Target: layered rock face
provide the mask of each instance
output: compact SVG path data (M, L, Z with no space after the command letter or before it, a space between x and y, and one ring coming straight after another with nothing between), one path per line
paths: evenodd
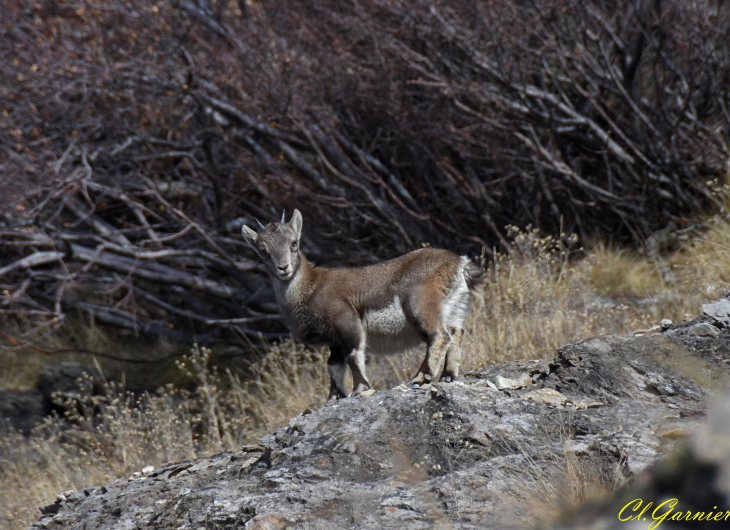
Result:
M132 478L60 497L33 528L156 529L281 529L524 528L533 521L529 501L559 483L569 467L591 471L605 481L621 481L643 471L664 451L700 428L710 389L726 376L729 357L730 332L710 318L638 337L607 336L567 345L551 360L515 362L493 366L458 381L415 390L403 386L337 402L293 418L288 426L260 440L260 445L197 460L172 464ZM698 324L713 327L712 333L697 329Z
M730 527L730 394L724 393L711 403L707 420L682 447L647 470L609 499L597 506L584 507L570 516L567 523L555 530L653 530L658 527L664 530L695 529L722 529Z

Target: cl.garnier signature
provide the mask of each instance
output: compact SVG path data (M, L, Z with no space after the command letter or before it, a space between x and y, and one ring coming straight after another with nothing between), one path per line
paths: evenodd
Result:
M678 498L673 498L666 500L655 507L653 502L644 503L643 499L637 498L626 504L620 511L618 515L618 519L623 522L633 521L648 522L648 530L653 530L665 521L727 521L730 517L730 511L711 511L705 512L699 511L693 512L689 510L674 510L678 503ZM717 510L718 506L714 506L712 510Z

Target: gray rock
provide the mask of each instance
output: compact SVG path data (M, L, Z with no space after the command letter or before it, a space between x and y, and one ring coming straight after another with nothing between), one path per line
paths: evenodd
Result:
M43 400L41 393L37 390L22 392L7 391L0 389L0 424L4 421L8 423L13 429L27 433L41 421L45 415Z
M730 507L730 394L725 393L714 400L710 408L708 420L700 428L696 429L688 444L667 458L650 467L628 486L621 489L610 499L599 506L593 506L580 511L572 517L572 521L559 528L578 530L616 530L656 528L672 530L688 528L727 528L726 516ZM704 520L707 513L722 514L718 520ZM629 520L642 512L647 506L642 521ZM693 516L704 514L701 519L682 520L687 518L687 511ZM676 521L671 517L679 517Z
M672 336L608 337L567 345L548 361L521 361L492 366L451 383L435 383L427 389L398 388L379 391L374 395L345 399L292 419L287 427L263 438L260 446L168 466L98 488L63 497L47 508L35 528L56 529L77 528L114 529L143 528L191 530L200 528L397 529L407 528L522 529L534 524L525 511L521 495L540 488L540 481L556 479L567 464L567 447L574 458L612 477L629 477L646 469L680 437L665 434L696 431L702 421L708 392L691 378L697 368L725 377L730 356L724 337L701 337L680 333ZM503 392L492 388L498 377L523 380L530 379L526 387ZM562 410L529 395L560 396ZM714 352L705 357L698 345ZM692 367L685 371L680 356Z
M518 377L513 379L502 377L501 375L497 375L494 382L497 389L500 390L504 390L519 389L528 386L532 384L532 380L528 374L524 373Z
M535 390L522 395L522 398L530 400L534 402L548 405L557 406L565 404L568 400L566 396L556 390L549 388L543 388L541 389Z
M593 352L597 354L602 354L607 355L612 352L612 348L610 344L604 340L599 339L591 339L583 342L583 347L589 349Z
M730 326L730 298L727 297L710 303L704 304L701 307L704 314L712 318L725 326Z
M720 330L716 327L708 323L699 323L688 328L690 333L696 336L705 337L716 337L720 335Z
M100 374L98 367L74 362L60 362L62 363L44 365L39 372L38 388L43 398L44 404L47 412L54 408L54 399L59 396L63 396L76 399L80 394L80 383L85 373L88 377L89 391L93 394L101 392L104 380L110 380L110 375L106 373Z

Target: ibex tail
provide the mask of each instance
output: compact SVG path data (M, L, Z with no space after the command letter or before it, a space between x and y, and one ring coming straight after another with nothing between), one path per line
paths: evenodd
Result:
M469 260L464 268L463 272L469 292L473 292L485 282L485 272L482 267Z

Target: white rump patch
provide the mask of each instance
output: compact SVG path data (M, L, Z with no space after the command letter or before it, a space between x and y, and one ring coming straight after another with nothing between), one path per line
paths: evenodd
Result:
M366 349L367 353L384 355L400 353L410 348L417 347L423 341L414 326L407 319L402 307L400 299L396 296L389 305L379 309L365 312L365 323L367 345Z
M463 329L463 324L470 305L472 296L470 292L466 281L465 270L469 260L466 256L462 256L459 266L457 270L455 282L450 291L444 299L442 303L442 315L443 323L446 328Z

